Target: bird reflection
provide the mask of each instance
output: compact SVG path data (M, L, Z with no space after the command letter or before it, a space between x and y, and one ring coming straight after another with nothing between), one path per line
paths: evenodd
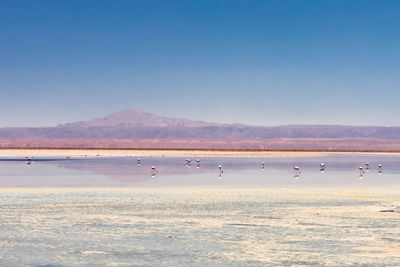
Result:
M262 169L264 172L265 168L265 164L266 163L262 162Z
M191 167L191 160L190 159L186 159L186 165L187 167Z
M140 166L141 166L141 159L139 157L137 160L137 165Z
M221 179L222 179L222 175L224 171L223 170L222 166L220 165L218 166L219 170L219 174L218 178Z
M156 176L158 173L158 171L155 166L152 166L151 171L151 176L152 178L156 177Z
M30 166L32 163L31 158L27 156L25 158L27 162L27 164L26 162L27 166Z
M382 164L379 164L378 167L378 175L381 175L382 173Z
M293 168L294 171L293 176L296 180L297 179L299 178L301 172L300 167L296 166L294 167Z
M197 159L196 162L196 168L200 168L200 159Z
M320 165L320 172L323 173L325 172L326 167L325 163L321 162Z
M362 179L364 177L365 171L363 167L361 165L359 168L359 173L360 171L359 175L359 179Z
M370 167L370 164L368 163L369 162L365 163L366 168L365 166L365 171L369 171Z

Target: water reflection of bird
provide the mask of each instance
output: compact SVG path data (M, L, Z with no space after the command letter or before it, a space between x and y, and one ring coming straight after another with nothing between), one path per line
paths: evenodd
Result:
M196 159L196 168L200 168L200 159Z
M360 174L359 175L359 179L362 179L364 176L365 171L364 170L362 166L359 167Z
M151 177L154 178L158 173L158 171L155 166L152 166L151 171Z
M139 157L137 160L137 165L140 166L141 164L141 159Z
M223 165L220 165L218 166L219 170L219 177L217 178L221 179L222 177L223 171L224 173L222 166Z
M379 164L378 167L378 175L381 175L382 173L382 164Z
M186 165L187 167L191 167L191 160L190 159L186 159Z
M326 167L325 163L321 162L320 165L320 171L321 173L325 172Z
M301 171L299 166L294 166L293 169L294 170L293 177L296 179L298 179L300 175Z
M366 169L365 167L365 171L369 171L369 166L371 165L367 162L366 164L365 162Z
M265 168L265 164L266 163L262 162L262 169L264 172Z

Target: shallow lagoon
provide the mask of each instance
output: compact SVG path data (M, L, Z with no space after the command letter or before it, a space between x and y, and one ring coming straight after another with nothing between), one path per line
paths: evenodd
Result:
M400 157L396 155L335 155L325 157L291 158L200 158L200 169L193 158L189 168L183 158L142 158L139 167L136 158L52 159L32 159L29 166L26 160L1 159L0 167L0 266L105 266L143 266L210 265L214 266L317 265L341 266L346 265L400 265L400 213L379 211L389 210L400 204ZM359 165L365 170L368 161L371 168L360 178ZM299 166L301 171L298 177L294 177L293 166ZM320 161L326 164L326 172L320 172ZM152 166L156 167L158 173L152 178ZM383 165L379 176L378 163ZM222 166L221 178L218 165Z

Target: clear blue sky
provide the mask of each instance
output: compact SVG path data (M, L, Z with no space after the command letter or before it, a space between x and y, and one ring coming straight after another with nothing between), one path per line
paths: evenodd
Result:
M0 0L0 126L41 126L90 119L128 108L134 108L162 115L216 122L235 122L260 125L305 124L400 125L400 1L342 1L338 0L304 1L149 1L13 1Z

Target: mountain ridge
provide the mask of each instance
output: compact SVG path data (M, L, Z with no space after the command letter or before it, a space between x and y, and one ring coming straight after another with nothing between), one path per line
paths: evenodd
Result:
M294 138L366 138L392 140L400 140L400 127L374 126L319 125L293 125L271 126L256 126L241 124L232 124L210 123L182 118L165 117L135 109L126 109L121 111L102 117L86 121L82 121L63 124L53 127L16 127L0 128L0 138L5 139L27 139L31 138L42 139L159 139L229 139L236 140L259 139Z
M182 118L177 118L161 116L136 109L124 109L124 110L117 112L111 114L103 117L97 118L87 121L82 121L58 125L57 127L68 127L72 126L89 127L120 126L146 126L157 127L176 126L195 127L199 127L211 125L224 125L222 124L213 123L209 123L202 121L198 121Z

